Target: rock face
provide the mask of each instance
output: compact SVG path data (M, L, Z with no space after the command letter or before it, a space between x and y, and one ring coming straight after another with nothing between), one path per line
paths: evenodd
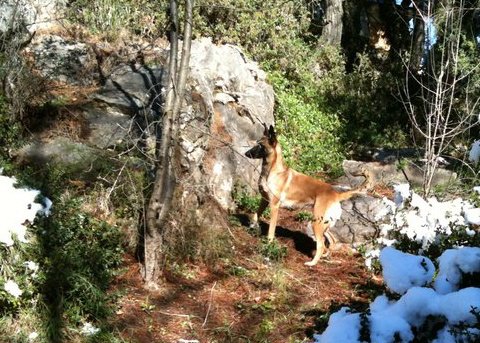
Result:
M88 170L96 169L100 154L98 150L80 142L76 142L64 137L56 137L47 142L33 142L25 146L16 153L17 159L21 162L50 165L52 167L60 167L65 170L68 170L70 174L77 176Z
M346 174L357 174L361 169L368 171L372 178L373 184L381 184L388 185L404 183L409 183L415 186L421 186L423 181L423 171L421 165L417 162L407 161L401 166L394 160L367 162L363 162L347 160L343 164L343 168ZM448 183L455 180L457 177L456 173L439 167L435 172L432 185L439 185ZM362 177L353 179L355 183L362 182Z
M47 35L35 40L27 49L27 53L32 55L35 69L43 76L48 79L57 81L71 85L85 85L91 83L94 76L89 72L93 69L88 67L88 65L94 65L95 61L95 57L90 47L84 43L67 40L59 36L53 35Z
M15 30L26 28L30 33L40 29L49 28L55 25L56 19L59 15L59 7L65 1L57 0L5 0L0 2L0 32L5 32L9 30Z
M249 148L249 142L253 142L261 136L263 131L262 123L273 124L274 93L272 87L265 82L266 75L256 64L248 60L237 47L227 45L217 46L211 43L210 39L202 39L193 42L190 63L191 97L198 97L201 108L208 115L201 120L212 123L207 145L198 144L205 139L204 132L205 124L201 124L195 116L195 110L182 116L182 125L185 133L182 137L182 145L187 153L185 161L191 168L199 163L200 158L205 157L204 167L193 173L202 179L201 174L206 174L206 182L209 190L224 208L232 209L234 205L231 196L235 182L257 189L260 163L249 160L243 155Z
M92 97L106 103L111 106L119 108L128 113L129 112L133 114L143 110L156 110L158 111L163 99L163 90L162 85L167 82L165 69L161 66L156 66L150 67L146 66L126 65L121 65L107 78L103 87Z
M262 123L273 124L274 93L272 87L265 80L266 75L256 64L248 60L237 47L226 45L215 45L208 39L201 39L193 42L192 46L187 91L180 115L180 136L178 141L181 172L187 181L183 180L186 195L190 191L206 194L213 199L225 210L233 209L232 189L236 183L251 186L252 192L257 190L260 162L249 160L242 154L249 149L249 143L259 138L263 130ZM80 112L85 126L84 134L81 140L65 137L33 142L20 151L21 158L41 163L56 161L63 155L58 146L64 145L66 149L73 146L101 150L129 146L141 149L147 156L155 145L154 125L160 118L164 97L164 86L167 81L166 66L145 64L137 61L126 64L119 63L107 77L100 72L84 75L85 70L96 70L90 66L96 60L95 49L82 42L69 41L53 34L36 37L28 49L34 67L45 77L68 86L77 87L103 81L102 85L87 100L75 108L76 113ZM168 52L157 49L159 60L164 60ZM70 163L66 153L64 163Z
M369 196L363 196L342 202L342 216L331 230L339 242L354 245L361 243L367 243L378 237L379 232L378 228L381 223L384 216L389 209L385 204L382 199Z

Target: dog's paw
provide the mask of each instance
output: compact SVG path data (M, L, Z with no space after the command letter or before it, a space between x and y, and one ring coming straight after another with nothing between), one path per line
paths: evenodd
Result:
M331 252L330 250L326 250L326 252L325 250L321 256L322 258L326 258L330 257L331 253Z
M258 221L251 221L249 224L249 228L252 229L260 229L260 225L259 225Z
M307 261L309 262L305 262L304 265L311 267L315 266L316 264L316 262L312 261Z

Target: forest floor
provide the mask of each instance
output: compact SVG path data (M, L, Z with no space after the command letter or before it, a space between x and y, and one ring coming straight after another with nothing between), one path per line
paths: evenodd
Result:
M131 256L126 256L126 271L115 281L115 289L122 293L116 314L111 320L112 327L128 342L166 342L170 343L185 342L270 342L312 342L314 333L323 331L326 326L329 313L344 306L364 311L375 296L383 291L381 279L366 269L363 258L347 246L333 251L330 257L322 260L314 267L308 267L303 264L310 259L314 246L313 241L301 231L304 224L294 220L291 212L282 210L277 228L277 236L281 245L286 247L287 255L282 261L270 262L258 251L262 238L253 234L244 226L239 225L229 228L233 238L232 258L220 260L213 266L189 264L170 269L161 288L155 292L145 289L141 277L139 263ZM266 223L262 223L262 230L266 231Z

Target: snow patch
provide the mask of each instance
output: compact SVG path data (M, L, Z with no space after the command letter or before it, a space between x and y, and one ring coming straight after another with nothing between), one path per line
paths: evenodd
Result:
M403 294L411 288L415 286L424 286L431 282L435 271L433 263L429 258L410 254L402 252L390 247L385 247L380 254L380 260L384 273L383 271L384 280L388 288L399 294Z
M469 153L469 160L474 163L477 164L480 158L480 140L476 140L472 145L471 149Z
M27 230L27 223L32 223L38 214L49 215L52 203L49 199L44 198L45 205L38 203L37 200L40 195L39 191L26 188L19 188L15 187L17 180L0 174L0 194L5 195L9 195L0 197L0 216L2 219L0 222L0 242L7 246L12 246L14 242L13 238L16 237L21 242L27 242L26 236Z

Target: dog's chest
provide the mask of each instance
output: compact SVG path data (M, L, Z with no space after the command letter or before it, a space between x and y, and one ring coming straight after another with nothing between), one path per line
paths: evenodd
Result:
M283 182L279 185L278 181L273 178L262 177L259 182L259 187L262 193L270 200L274 199L279 201L281 207L290 209L294 209L310 205L313 203L306 201L302 201L298 199L291 199L289 195L288 188L288 178Z
M268 184L268 181L266 177L262 175L260 178L259 183L259 185L260 191L264 193L264 194L268 194L269 198L270 197L272 193L270 188Z

